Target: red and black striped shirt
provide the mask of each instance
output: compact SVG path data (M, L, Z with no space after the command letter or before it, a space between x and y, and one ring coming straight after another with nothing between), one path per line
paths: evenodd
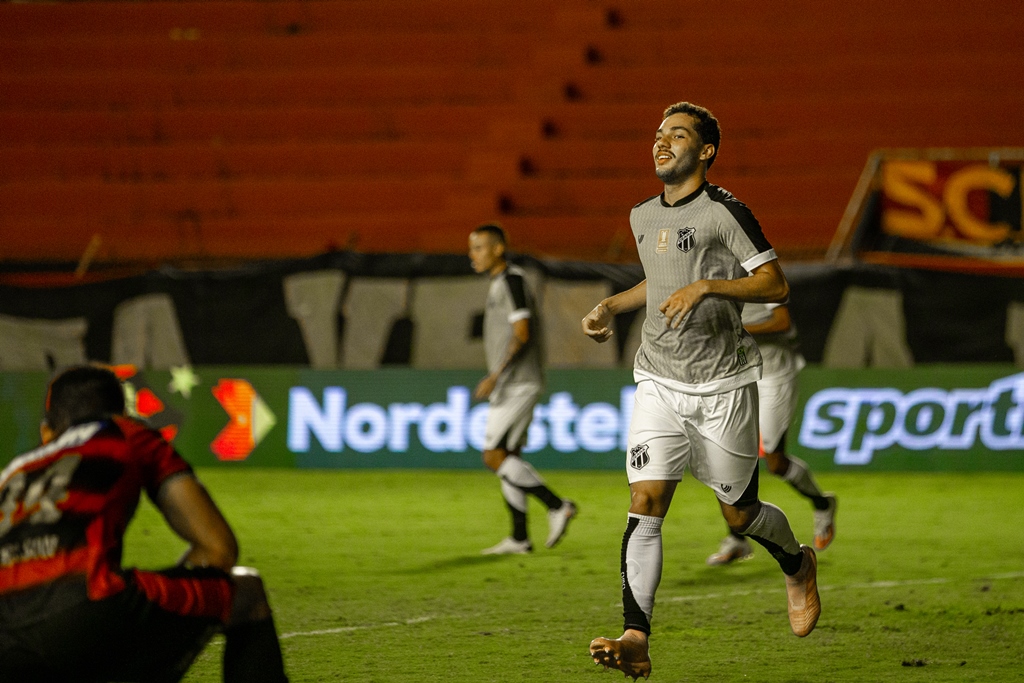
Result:
M158 433L128 418L116 417L110 420L74 426L54 441L14 459L0 474L0 608L5 600L29 593L46 592L48 586L62 585L62 590L50 592L56 600L43 600L46 610L64 608L69 600L101 600L125 589L127 580L121 566L124 533L136 509L143 488L154 502L160 487L169 477L192 471L189 465ZM34 600L34 611L44 606Z

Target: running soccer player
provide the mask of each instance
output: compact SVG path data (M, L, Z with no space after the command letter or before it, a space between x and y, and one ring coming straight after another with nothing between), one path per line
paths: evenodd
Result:
M593 661L636 678L650 675L649 641L654 601L662 570L662 524L676 488L688 466L695 478L714 490L729 528L762 544L780 564L786 580L790 626L798 637L810 634L820 614L814 549L798 543L782 510L758 498L758 440L756 380L761 376L761 358L752 336L744 330L740 315L743 302L782 303L790 289L772 248L750 210L728 192L707 182L705 175L717 156L721 136L718 122L707 109L683 101L666 109L652 149L656 175L664 184L664 192L633 207L630 220L646 279L635 287L601 301L582 321L583 332L599 343L611 338L613 315L648 306L634 368L637 387L628 440L626 467L632 500L621 550L621 580L625 631L619 639L595 638L589 646Z
M261 577L252 569L234 566L239 551L235 537L221 513L182 457L156 432L124 416L125 403L121 384L113 373L101 367L79 366L64 371L50 383L42 432L44 445L13 460L0 474L0 681L97 683L103 681L173 682L180 680L215 631L224 631L223 680L230 683L286 683L280 647ZM178 567L158 572L121 568L123 537L144 488L173 531L190 545Z
M469 235L469 258L475 272L489 274L491 280L484 317L483 337L489 373L476 386L475 398L490 401L482 458L486 466L499 476L504 499L511 514L512 534L494 546L483 550L483 554L525 554L533 550L527 530L527 493L536 496L548 509L549 532L544 546L553 548L564 535L577 510L573 502L559 497L550 490L533 467L519 455L525 442L535 406L544 390L538 319L534 299L525 279L522 269L506 260L507 239L504 230L496 224L483 224Z
M827 548L834 538L837 497L831 493L822 493L807 464L803 460L785 453L786 433L796 408L798 374L806 364L797 347L797 333L787 306L770 304L745 304L742 314L743 325L756 341L763 360L762 378L757 382L759 398L759 424L761 436L761 451L769 472L785 480L800 494L809 499L814 509L814 546L818 551ZM718 566L750 558L753 553L749 541L743 536L731 531L721 542L719 550L707 558L707 565Z

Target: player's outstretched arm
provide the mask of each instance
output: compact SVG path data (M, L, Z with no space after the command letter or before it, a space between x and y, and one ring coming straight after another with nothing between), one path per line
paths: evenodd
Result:
M629 290L604 299L582 319L582 329L584 334L600 343L607 341L614 333L611 325L615 315L636 310L646 304L646 292L647 288L646 279Z
M772 260L754 269L749 276L730 280L721 279L699 280L677 290L658 307L666 317L666 326L677 329L689 311L706 297L717 297L735 301L763 303L785 303L789 295L789 285L777 260Z
M238 560L237 540L229 525L204 487L193 474L181 474L170 478L162 484L158 492L156 504L173 531L191 545L181 561L185 565L200 567L215 567L229 572Z

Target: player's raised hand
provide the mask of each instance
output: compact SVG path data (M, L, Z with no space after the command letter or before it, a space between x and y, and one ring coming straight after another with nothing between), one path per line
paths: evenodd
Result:
M673 329L678 328L689 311L704 298L706 291L703 281L697 281L677 290L659 305L659 309L666 317L666 326Z
M613 317L609 309L602 303L600 303L582 319L582 325L583 333L589 337L600 343L606 342L614 333L611 324Z

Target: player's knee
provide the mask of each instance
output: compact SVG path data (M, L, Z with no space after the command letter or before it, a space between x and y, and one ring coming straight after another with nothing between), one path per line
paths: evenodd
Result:
M504 450L498 449L494 449L492 450L485 450L482 454L482 459L484 463L490 470L495 471L499 468L502 463L507 456L507 454Z
M661 490L639 487L633 487L631 490L631 498L630 513L648 516L664 517L667 512L671 496L667 497Z
M760 502L756 502L749 505L737 506L739 505L722 505L722 510L723 516L731 531L740 534L745 533L760 511Z
M775 452L765 454L765 459L768 471L773 475L780 477L786 476L790 463L789 459L783 453Z
M235 586L235 593L232 605L230 623L234 624L262 620L271 616L271 611L262 579L257 571L253 568L235 566L230 572Z

